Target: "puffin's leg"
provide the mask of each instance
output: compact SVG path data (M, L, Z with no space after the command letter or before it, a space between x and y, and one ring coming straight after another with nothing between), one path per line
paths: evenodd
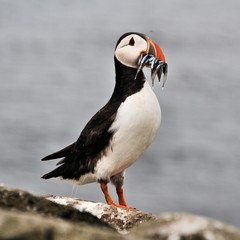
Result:
M112 199L108 191L108 187L106 182L102 181L99 181L101 188L102 191L105 197L106 201L109 205L113 205L114 206L116 205Z
M101 188L102 191L105 197L106 201L109 205L121 208L128 210L136 210L135 208L131 208L127 207L125 200L124 201L122 186L120 187L116 187L117 192L119 199L119 203L120 203L119 205L114 202L111 197L108 191L108 189L107 182L105 181L99 181Z
M127 206L127 204L125 200L123 192L123 188L121 187L116 187L116 191L118 196L119 202L120 205L128 207Z
M120 205L126 207L127 207L127 204L124 197L123 190L123 186L122 188L124 181L124 172L122 172L118 174L111 177L111 179L110 179L112 184L115 185L116 189L116 192L118 196L119 204Z
M101 188L102 191L105 197L106 201L109 205L121 208L128 209L130 209L127 206L121 205L116 204L111 197L108 191L108 189L107 182L101 181L99 181Z

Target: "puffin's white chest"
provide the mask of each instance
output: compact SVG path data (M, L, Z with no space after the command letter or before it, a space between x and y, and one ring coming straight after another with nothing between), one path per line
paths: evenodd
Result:
M110 177L122 171L131 165L135 161L136 161L151 143L156 134L161 122L161 112L159 103L152 89L146 81L142 90L128 97L120 106L117 112L116 118L111 127L110 130L115 132L111 141L111 143L106 153L98 163L95 168L96 174L98 179L103 178Z

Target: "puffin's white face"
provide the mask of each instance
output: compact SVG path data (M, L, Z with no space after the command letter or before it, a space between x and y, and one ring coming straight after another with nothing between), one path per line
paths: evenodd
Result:
M129 67L137 69L136 74L134 79L136 79L139 73L143 68L145 66L151 68L151 75L152 83L157 75L160 82L163 77L163 82L162 86L164 86L166 79L168 70L168 66L165 59L164 55L159 45L152 40L144 34L133 32L125 33L125 34L121 36L117 43L115 51L115 56L118 61L123 65Z
M138 61L141 54L141 53L146 52L148 46L147 45L147 41L138 35L136 34L131 34L129 35L128 35L120 41L116 48L115 53L115 55L119 62L126 66L136 68L138 67Z

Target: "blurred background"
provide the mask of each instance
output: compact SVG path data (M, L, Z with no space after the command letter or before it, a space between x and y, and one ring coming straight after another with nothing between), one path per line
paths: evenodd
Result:
M141 158L126 172L125 193L129 206L156 214L167 212L187 212L203 215L240 226L240 145L240 111L239 107L240 91L240 69L239 65L240 41L240 1L197 0L167 1L154 0L142 1L137 0L105 1L50 0L46 1L28 0L17 1L11 0L0 0L0 165L0 183L24 189L37 194L53 194L90 200L105 202L98 183L75 187L58 179L44 180L39 177L53 169L57 161L41 162L41 158L71 143L77 139L82 129L93 114L109 100L114 86L114 70L113 57L115 44L120 36L127 31L138 31L146 34L156 41L162 47L169 65L169 74L166 86L163 91L159 85L155 84L154 90L161 104L163 118L159 133L154 142Z

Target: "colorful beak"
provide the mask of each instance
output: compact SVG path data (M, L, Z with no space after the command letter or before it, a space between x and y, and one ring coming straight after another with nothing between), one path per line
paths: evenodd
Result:
M151 69L151 74L152 84L154 84L154 80L157 74L158 78L158 79L160 83L162 78L162 87L164 87L167 78L168 66L166 62L165 57L159 45L149 38L147 38L147 47L146 51L142 52L142 53L139 59L139 64L137 72L135 79L140 71L142 70L144 66L150 67Z
M160 49L159 45L149 38L147 39L148 49L147 48L148 52L147 53L152 55L154 56L161 61L166 62L165 57L163 53L161 47Z

